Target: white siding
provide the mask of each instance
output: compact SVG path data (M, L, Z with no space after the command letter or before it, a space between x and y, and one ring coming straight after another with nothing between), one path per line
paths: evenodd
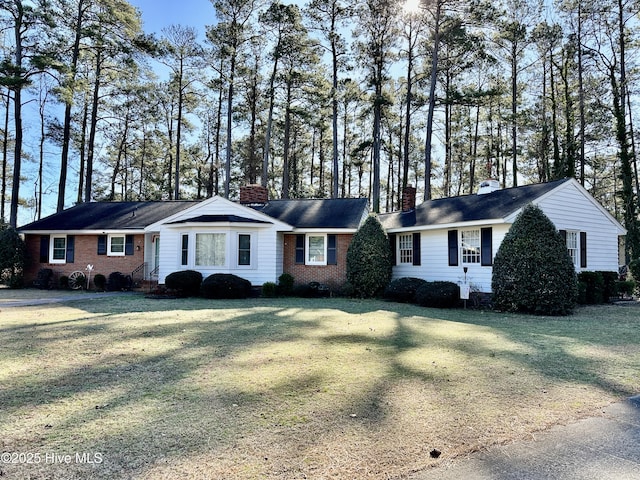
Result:
M246 279L254 285L261 285L268 281L275 282L279 271L276 241L277 233L274 228L263 229L240 227L199 227L195 226L184 228L167 228L161 230L161 241L160 248L161 264L159 272L159 283L163 284L167 275L176 271L189 269L201 272L204 278L215 273L231 273ZM194 265L195 233L226 233L226 267L212 267L198 266ZM252 243L251 247L252 263L250 267L236 265L237 247L236 238L239 233L245 233L252 234ZM181 265L181 237L184 233L189 235L189 260L187 265Z
M160 236L160 267L158 277L160 285L164 283L166 276L173 272L188 269L200 271L204 278L215 273L231 273L246 279L256 286L261 285L268 281L275 282L282 269L282 260L278 245L278 229L291 230L286 225L263 215L253 210L223 199L216 198L212 201L206 201L197 207L170 219L171 223L159 226ZM206 267L194 265L195 237L196 233L226 233L226 267ZM191 219L200 215L237 215L241 217L260 220L266 223L246 224L231 223L207 224L173 223L178 221ZM237 266L237 237L238 233L247 233L252 235L251 246L252 266ZM182 234L189 234L189 260L187 265L181 265Z
M458 266L448 266L448 231L456 228L447 228L445 229L429 230L421 232L421 266L416 266L405 264L395 266L393 270L393 278L410 277L415 277L430 281L449 281L461 284L465 276L460 258ZM468 265L467 282L471 284L476 291L491 292L491 284L492 266ZM492 253L494 257L510 225L502 224L492 225L488 225L468 227L469 228L477 228L492 227ZM457 230L467 229L463 227Z
M618 239L618 226L589 198L572 182L559 189L554 190L552 194L542 199L537 204L555 225L558 230L569 230L587 232L587 267L579 270L600 271L618 271L619 264Z
M619 266L618 235L622 233L619 224L609 215L575 182L568 182L540 199L537 204L555 225L558 230L567 230L587 233L587 267L578 270L590 270L617 271ZM421 266L396 265L393 270L393 278L416 277L431 281L445 280L460 283L464 278L463 265L459 259L459 266L448 266L448 231L454 229L461 230L472 228L492 227L492 248L494 257L518 212L516 212L502 223L472 226L458 225L440 229L423 230L421 234ZM467 280L476 291L491 292L492 266L468 265Z

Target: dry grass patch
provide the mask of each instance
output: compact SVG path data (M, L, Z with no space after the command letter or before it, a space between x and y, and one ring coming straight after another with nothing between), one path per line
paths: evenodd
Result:
M0 432L0 451L41 455L39 464L0 464L0 472L11 478L398 478L450 458L495 444L525 438L552 425L599 413L601 406L639 392L640 340L636 334L639 324L637 310L612 306L580 309L574 317L547 318L466 311L443 311L375 301L282 299L241 301L179 300L148 300L134 296L57 305L3 309L0 315ZM100 454L100 464L76 462L75 453ZM70 464L47 461L46 454L73 455ZM444 453L437 461L428 455L435 447Z

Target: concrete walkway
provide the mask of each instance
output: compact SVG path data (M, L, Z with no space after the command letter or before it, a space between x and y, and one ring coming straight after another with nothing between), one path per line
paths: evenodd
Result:
M570 425L556 427L536 435L535 440L493 447L484 452L476 453L412 476L411 480L588 480L640 480L640 395L621 403L614 404L604 409L604 416L585 419Z

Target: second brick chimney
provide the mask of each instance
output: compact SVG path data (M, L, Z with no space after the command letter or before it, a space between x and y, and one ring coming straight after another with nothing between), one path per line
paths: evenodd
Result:
M250 185L245 185L240 188L240 203L247 205L258 205L263 204L263 205L268 203L268 192L267 188L261 185L255 184Z
M402 196L402 211L407 212L415 209L416 203L416 195L417 189L411 185L407 185L404 190Z

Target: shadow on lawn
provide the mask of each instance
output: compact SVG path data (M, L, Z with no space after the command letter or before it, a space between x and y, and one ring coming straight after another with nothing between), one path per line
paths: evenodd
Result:
M141 301L134 298L126 301L107 299L81 305L88 315L74 320L29 325L0 329L6 342L0 352L19 361L25 350L35 348L43 355L58 342L86 341L85 357L73 367L40 375L16 374L0 390L0 419L7 424L14 422L11 415L67 404L73 405L62 417L48 417L47 424L25 434L29 444L19 444L20 438L11 440L24 450L33 449L33 441L47 448L103 452L106 460L101 466L73 465L71 475L99 478L130 478L151 471L160 464L203 454L222 457L240 441L262 430L284 431L279 439L294 453L298 448L285 432L314 421L303 417L316 395L326 395L329 374L310 369L296 371L289 377L273 381L266 375L289 357L262 353L260 347L314 341L326 346L343 343L361 346L360 351L374 351L382 357L385 370L374 382L364 386L354 398L337 397L331 408L340 415L357 412L357 421L366 428L378 427L388 419L387 401L391 386L404 379L447 389L441 373L410 366L401 357L428 342L439 343L472 359L502 357L516 365L536 370L551 381L574 381L598 387L617 396L636 394L600 375L597 361L571 354L567 331L571 341L602 346L617 345L617 338L605 334L606 326L581 329L580 322L570 325L571 317L557 319L435 310L376 301L281 299L238 301L216 301L193 299ZM377 336L358 333L322 333L322 316L300 319L301 312L335 309L353 315L384 311L394 323L391 333ZM494 330L523 349L497 352L478 340L444 340L429 334L429 323L446 321L461 322ZM141 340L152 346L155 340L169 344L162 352L131 350L102 354L100 346L110 339L115 343ZM255 385L229 381L235 367L245 353L249 358L243 368L264 373L265 377L256 376ZM119 313L146 312L159 315L156 325L153 318L140 325L123 325ZM194 311L206 311L206 319L173 321L165 315ZM312 427L318 429L339 429L337 423ZM310 444L332 431L318 431ZM238 310L233 316L223 318L228 309ZM60 432L68 434L60 445ZM100 398L100 404L83 398ZM321 417L330 412L313 412ZM203 383L191 386L193 379Z

